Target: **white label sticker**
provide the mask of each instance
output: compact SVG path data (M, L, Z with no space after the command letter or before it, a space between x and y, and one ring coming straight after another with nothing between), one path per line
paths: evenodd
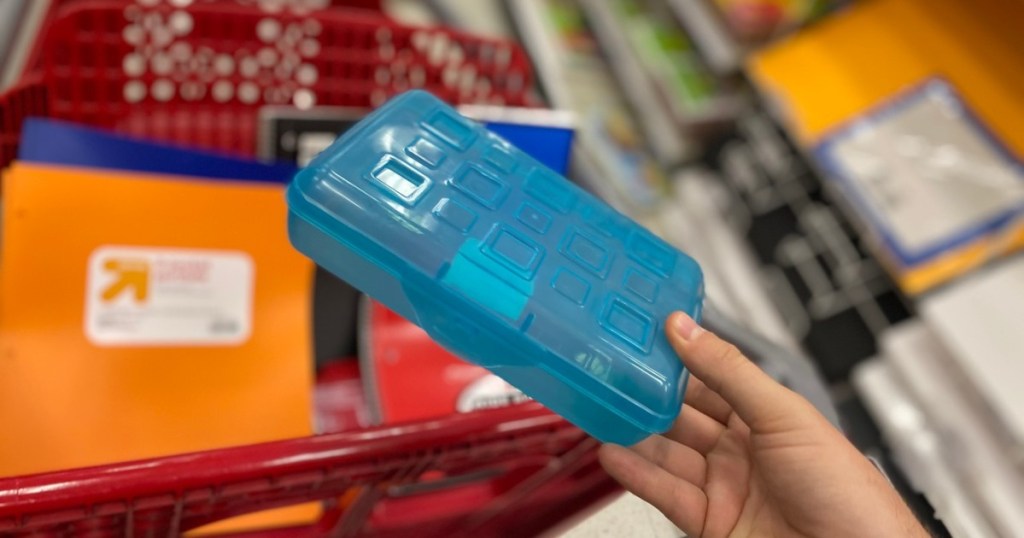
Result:
M84 326L87 337L96 345L112 346L205 345L236 345L245 342L251 334L254 266L250 257L244 252L140 247L103 246L93 252L88 263Z
M478 379L465 388L459 396L456 405L456 411L460 413L466 413L478 410L503 407L531 400L526 395L497 376L492 374L488 374Z

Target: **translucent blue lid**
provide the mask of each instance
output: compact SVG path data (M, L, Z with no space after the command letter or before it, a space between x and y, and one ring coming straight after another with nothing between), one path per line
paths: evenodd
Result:
M288 190L290 236L293 244L310 258L426 330L437 342L469 361L484 366L600 440L632 445L650 434L667 430L680 411L687 373L665 338L663 324L668 313L680 309L699 319L703 296L703 279L698 264L651 233L426 92L412 90L391 100L341 137L295 177Z

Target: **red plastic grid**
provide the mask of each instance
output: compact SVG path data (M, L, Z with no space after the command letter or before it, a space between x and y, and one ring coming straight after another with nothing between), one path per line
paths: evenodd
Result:
M179 10L163 3L149 9L115 0L78 0L61 10L42 39L39 78L47 103L42 112L51 117L111 128L120 132L244 154L254 154L258 128L258 109L265 104L325 105L371 107L406 89L421 86L452 103L477 102L517 105L530 104L531 74L527 57L517 45L508 41L485 39L443 29L406 26L366 11L332 9L301 16L286 11L271 16L255 8L227 3L200 3ZM303 28L292 50L282 50L283 38L271 41L260 35L267 26L279 33ZM6 166L16 134L4 125L0 137L7 143L0 166ZM167 36L173 20L188 31ZM290 68L282 67L290 57Z
M134 4L144 7L153 7L163 3L176 7L187 7L193 3L218 4L235 4L255 8L271 14L290 9L302 13L332 8L353 9L361 9L381 13L381 0L119 0L123 6ZM64 9L84 0L36 0L51 2L40 28L45 29L49 23ZM29 57L25 64L25 73L34 72L39 66L42 50L43 41L39 40L29 53Z

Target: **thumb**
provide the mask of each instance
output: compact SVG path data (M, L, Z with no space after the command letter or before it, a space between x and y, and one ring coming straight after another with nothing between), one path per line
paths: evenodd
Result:
M774 380L753 363L736 347L704 329L685 313L677 312L670 315L666 328L669 341L688 369L710 389L720 395L753 431L761 430L780 420L792 419L805 414L807 406L800 397Z

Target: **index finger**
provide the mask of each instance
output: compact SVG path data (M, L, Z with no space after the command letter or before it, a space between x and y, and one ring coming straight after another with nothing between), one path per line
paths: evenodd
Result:
M727 403L752 430L756 430L778 419L784 418L799 408L791 392L780 385L749 360L734 346L700 327L692 318L681 312L676 312L670 316L667 326L668 339L685 364L696 377L703 381L707 388L716 393Z
M694 375L691 375L688 381L684 399L685 403L724 425L727 424L730 416L733 412L732 408L719 394L708 388L706 384Z

